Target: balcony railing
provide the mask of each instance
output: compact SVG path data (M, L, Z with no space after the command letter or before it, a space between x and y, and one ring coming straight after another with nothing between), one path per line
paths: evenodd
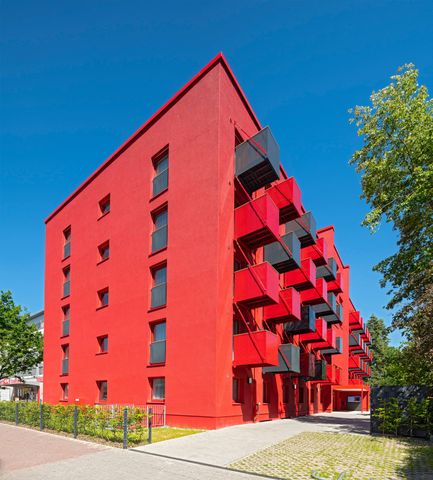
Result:
M314 218L311 212L307 212L299 218L286 223L286 233L293 232L297 235L301 243L302 248L312 245L316 242L316 223Z
M287 249L283 248L280 242L274 242L264 247L264 259L273 265L273 266L280 274L301 267L301 253L300 242L296 235L292 232L284 235L281 238L282 243L284 243Z
M289 373L300 373L300 348L297 346L289 343L280 345L278 349L278 366L263 367L263 374Z
M65 375L69 373L69 359L65 358L67 359L62 359L62 375Z
M275 241L279 234L279 213L278 209L270 197L266 193L260 197L244 204L235 209L235 239L240 241L250 248L256 248Z
M286 223L302 215L302 211L301 192L294 178L292 177L278 183L267 190L268 195L269 195L280 210L280 224Z
M301 313L300 296L298 291L292 288L288 288L280 292L278 303L264 307L264 318L266 321L270 321L278 323L283 323L289 321L301 320Z
M63 288L63 297L69 296L70 294L70 282L69 280L65 282L64 281Z
M166 283L163 283L158 285L151 288L151 308L155 308L166 305L167 295L167 287Z
M330 282L328 281L336 280L337 270L337 264L334 258L330 257L332 258L329 258L326 265L322 266L317 269L317 278L323 278L327 281Z
M241 303L247 305L252 308L274 304L279 302L279 277L278 272L267 262L251 266L247 268L239 270L235 272L234 289L234 302Z
M233 337L233 367L244 365L247 366L263 366L278 365L278 346L280 342L279 337L272 332L265 330L261 330L235 335Z
M62 325L62 336L64 336L69 335L70 331L70 321L69 319L67 320L63 320Z
M159 228L152 233L152 252L155 252L164 248L167 246L168 231L167 226L164 226Z
M155 196L162 192L168 188L168 168L157 175L153 178L153 196Z
M155 341L150 344L150 364L154 364L165 363L166 359L166 342L165 340L161 340L159 341Z
M266 127L259 132L236 147L236 175L244 187L250 194L255 191L279 179L279 175L280 153L279 148L269 128L270 127Z
M301 320L295 321L291 321L284 324L284 330L287 335L296 334L305 334L315 332L316 326L316 322L315 313L313 309L309 306L302 306L301 312Z

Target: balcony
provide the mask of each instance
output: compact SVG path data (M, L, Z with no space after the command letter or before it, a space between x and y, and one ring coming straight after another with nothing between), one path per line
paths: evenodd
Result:
M315 244L302 248L301 253L301 258L302 260L310 258L314 262L317 267L327 265L328 257L327 245L324 238L318 238Z
M337 270L337 264L334 258L330 257L332 258L329 258L326 265L322 266L317 269L317 278L323 278L327 281L330 282L328 281L336 280Z
M284 323L284 322L300 320L301 318L300 294L294 288L290 288L280 291L278 303L264 307L264 319L267 321L271 321L277 323Z
M264 247L264 259L270 263L279 273L283 273L301 267L301 252L299 239L297 237L294 233L289 233L281 236L281 242L287 247L287 251L280 242L274 242Z
M312 344L312 348L315 350L322 350L335 349L336 347L336 334L334 328L330 327L327 328L326 336L325 340L321 342L316 342Z
M268 189L267 193L272 199L280 211L280 224L286 223L302 215L302 211L301 192L294 178L293 177L282 181Z
M314 332L316 327L316 323L315 314L312 308L308 306L302 306L301 311L301 321L291 321L284 324L284 330L287 335L300 334L305 334Z
M314 380L321 381L326 381L327 377L327 365L326 361L322 360L316 360L315 365L315 371Z
M274 138L269 127L266 127L247 140L237 146L235 153L235 171L236 175L249 194L279 179L280 152L279 147Z
M70 321L68 318L67 320L63 320L62 325L62 336L64 336L69 335L70 331Z
M343 310L342 305L337 303L336 306L335 313L324 316L329 325L330 324L339 324L343 322Z
M240 334L233 336L233 352L234 358L233 363L233 367L242 366L258 367L263 366L277 366L279 361L278 356L278 347L280 343L279 337L275 334L266 330L261 331L257 331Z
M314 354L307 352L303 352L302 354L301 352L300 363L300 372L301 376L308 378L306 379L311 379L315 377L315 362L316 362Z
M162 283L160 284L155 286L151 288L151 308L156 308L161 307L166 305L167 291L167 285L166 283Z
M287 287L294 287L300 290L304 289L313 288L316 284L316 267L311 259L301 260L301 267L297 269L289 271L284 274L284 285Z
M336 337L335 342L335 348L322 349L321 352L322 355L329 355L342 354L343 352L343 344L342 337Z
M349 372L353 372L361 370L360 369L360 362L359 357L354 356L350 355L349 357L348 368Z
M316 280L316 284L314 288L300 291L301 303L307 305L313 305L322 304L327 301L327 283L322 279L320 278Z
M280 345L278 349L278 366L263 367L263 373L273 374L280 373L300 373L300 348L297 346L289 343Z
M266 194L256 199L248 202L240 206L235 209L235 239L241 242L249 248L256 248L275 241L279 234L279 211L277 207L269 196Z
M316 315L324 317L335 314L336 312L337 307L336 298L335 294L331 292L328 292L327 296L327 300L319 304L314 305L314 310L316 311Z
M361 340L360 335L358 332L354 332L349 335L349 347L361 346Z
M353 331L359 330L363 330L364 328L364 324L359 311L355 311L350 313L349 317L349 321L350 329Z
M311 212L307 212L299 218L286 223L286 233L293 232L297 235L301 243L302 248L312 245L316 243L316 223L314 218Z
M332 280L328 282L328 291L332 291L334 294L338 294L343 292L343 278L341 272L338 272L335 280Z
M314 345L315 344L319 345L327 341L327 322L321 318L316 318L315 321L315 329L309 333L299 334L299 340L304 344L310 344ZM314 311L313 311L312 307L308 307L310 312L315 315Z
M235 272L234 301L238 303L244 304L251 308L279 303L279 274L267 261Z
M165 363L166 359L166 342L165 340L161 340L159 341L155 341L150 344L150 364L156 364Z
M63 359L62 360L62 375L67 375L69 372L69 359L67 358Z

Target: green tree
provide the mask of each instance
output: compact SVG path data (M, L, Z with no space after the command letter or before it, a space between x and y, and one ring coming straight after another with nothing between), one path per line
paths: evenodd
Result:
M386 363L386 358L389 347L389 339L388 337L389 333L388 329L385 325L383 319L377 317L373 313L367 322L367 328L369 329L372 343L370 348L372 352L371 374L369 382L372 385L382 385L383 382L384 370Z
M350 162L361 175L362 196L371 207L363 222L373 233L377 230L382 219L391 224L398 235L397 252L382 261L373 268L382 274L381 287L389 286L390 300L386 308L393 309L393 327L402 329L411 345L413 355L427 360L430 370L433 370L433 311L431 307L433 303L433 102L426 87L418 84L418 70L410 63L401 67L388 86L372 94L370 106L357 106L351 110L351 121L358 127L358 135L363 137L363 147L354 153Z
M36 326L28 323L29 315L19 305L15 305L10 291L0 291L0 380L12 376L20 377L25 372L42 362L43 340L41 333L37 330Z

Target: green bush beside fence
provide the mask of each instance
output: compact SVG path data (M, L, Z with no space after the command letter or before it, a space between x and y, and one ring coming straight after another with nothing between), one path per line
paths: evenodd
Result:
M41 404L37 402L0 402L0 420L16 422L16 411L18 407L18 423L34 427L41 427L41 409L42 411L42 426L46 429L61 432L74 433L74 412L77 408L76 434L99 438L113 442L124 442L124 413L125 407L119 406L61 405ZM128 443L136 444L147 440L148 432L146 425L147 414L144 408L134 407L127 407L127 437Z

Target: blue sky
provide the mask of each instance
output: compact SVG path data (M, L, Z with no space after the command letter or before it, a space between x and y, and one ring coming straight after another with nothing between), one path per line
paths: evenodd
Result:
M11 1L0 0L1 105L0 110L0 289L10 289L18 302L33 312L43 308L44 244L44 218L139 126L217 53L223 51L263 125L269 124L280 145L284 166L299 181L306 207L314 211L319 226L335 225L337 243L343 258L352 268L351 295L366 319L373 311L389 321L390 314L382 309L387 300L385 291L378 286L379 276L372 272L372 266L395 250L395 236L387 224L374 236L359 226L367 207L360 199L359 178L348 164L349 157L360 144L353 126L348 125L348 109L356 104L366 104L372 90L382 88L400 64L412 62L420 69L422 81L433 91L433 1L256 1L184 2L94 1ZM393 341L398 342L399 334L393 334Z

